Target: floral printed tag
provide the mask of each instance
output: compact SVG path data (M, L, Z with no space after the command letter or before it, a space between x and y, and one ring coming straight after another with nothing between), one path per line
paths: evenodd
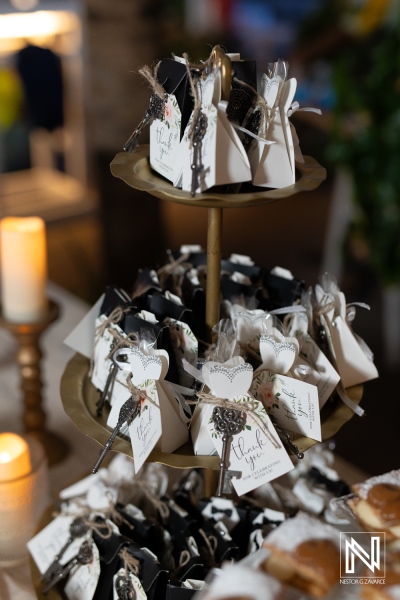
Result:
M147 380L140 384L140 389L145 391L147 398L141 402L140 415L134 419L129 427L129 435L130 435L136 473L138 472L161 436L162 432L162 426L157 389L155 380Z
M280 476L292 469L293 465L275 430L266 410L259 401L255 401L250 395L244 395L233 399L232 407L240 411L240 402L251 402L254 407L253 411L246 412L246 422L241 432L232 437L229 455L229 470L241 472L241 478L232 478L232 484L239 495L243 495ZM214 424L211 419L208 425L208 431L219 455L222 455L222 436L214 430Z
M140 412L129 425L128 430L131 441L136 474L138 472L161 436L162 426L159 400L156 382L163 377L166 371L160 357L155 355L147 355L136 348L122 348L115 351L114 358L124 374L129 376L131 383L144 393L140 403ZM116 389L121 392L114 400L107 424L115 428L115 419L118 419L119 411L130 394L129 388L123 384L126 377L119 375L116 382L120 386ZM128 355L128 362L123 362L118 360L119 355ZM121 433L126 434L126 425L121 429Z
M275 418L279 426L288 431L305 435L321 442L321 429L318 394L317 387L292 378L277 374L267 370L258 372L253 380L251 392L264 406L269 414Z
M155 119L150 127L150 164L153 169L171 181L173 181L173 174L176 155L180 142L181 114L176 98L173 94L168 94L168 98L165 105L164 117L163 121Z

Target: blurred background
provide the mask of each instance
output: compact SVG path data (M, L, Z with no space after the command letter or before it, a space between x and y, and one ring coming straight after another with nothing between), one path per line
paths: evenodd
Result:
M110 174L109 164L145 113L151 91L137 71L142 65L153 65L159 59L186 51L194 62L207 58L215 43L256 61L260 77L270 63L282 58L289 60L289 75L298 77L297 99L303 107L321 108L323 114L297 113L292 117L303 153L312 156L327 169L327 180L316 190L261 207L224 210L223 256L234 252L248 255L257 263L270 268L278 265L291 270L294 276L313 286L325 270L335 275L348 300L369 303L371 310L358 311L354 327L373 350L381 378L366 385L363 403L365 418L354 417L335 437L338 452L371 474L399 467L395 447L400 419L399 396L400 334L400 0L146 0L0 0L0 216L36 214L46 219L50 279L92 304L109 282L130 289L138 268L163 265L167 247L176 250L184 243L206 244L207 211L164 202L128 187ZM147 131L139 141L148 142Z

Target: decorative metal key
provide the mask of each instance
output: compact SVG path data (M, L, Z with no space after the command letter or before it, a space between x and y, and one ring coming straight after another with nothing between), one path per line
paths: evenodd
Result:
M157 119L162 120L164 119L165 103L166 105L167 93L162 99L158 94L153 92L150 98L149 106L143 118L137 127L133 132L124 146L122 150L131 152L139 145L138 138L146 125L151 124L153 120Z
M203 112L199 112L193 133L193 161L191 166L192 170L192 175L191 194L193 197L199 186L199 176L205 167L202 163L201 157L202 141L206 133L208 122L208 118Z
M129 575L118 575L115 584L115 589L117 593L119 600L136 600L137 596L131 580Z
M220 497L226 488L225 483L225 477L229 464L229 454L231 438L242 430L246 422L246 414L242 411L235 409L225 408L217 406L213 409L212 418L216 432L222 434L222 447L219 478L216 496Z
M82 544L78 552L77 556L69 561L65 566L61 567L57 570L48 584L42 590L43 594L45 594L55 585L63 579L68 576L72 569L77 565L85 565L90 563L92 559L93 555L91 543L90 541L85 540Z
M279 426L276 419L273 415L270 415L271 420L280 439L285 447L291 451L292 453L296 455L298 459L304 459L304 452L301 452L297 446L293 442L290 437L288 433Z
M69 537L65 544L57 553L54 558L52 562L46 570L41 577L41 581L48 582L52 579L53 575L60 567L60 560L71 543L76 539L82 537L86 534L89 529L88 523L81 517L76 517L71 523L69 527Z
M96 405L96 415L101 416L104 405L106 401L109 390L112 389L118 370L118 365L113 361L109 371L103 391ZM114 339L110 346L110 350L109 354L112 359L112 354L117 344L117 340Z
M92 470L93 473L96 473L107 453L110 449L117 435L125 422L129 425L137 415L140 409L140 403L131 396L122 406L119 415L117 423L110 437L106 443L103 449L100 451L99 456Z

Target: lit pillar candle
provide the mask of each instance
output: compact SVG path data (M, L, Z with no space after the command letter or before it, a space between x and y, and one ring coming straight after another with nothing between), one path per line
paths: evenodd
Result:
M29 448L27 442L21 437L13 433L2 433L0 436L0 482L4 482L20 478L25 476L31 471L31 464Z
M45 315L47 306L46 293L47 265L45 225L43 220L38 217L19 218L15 217L6 217L0 221L0 228L1 284L1 292L2 314L4 319L16 323L30 323L40 321Z
M33 537L40 515L49 502L47 466L43 449L34 438L24 438L13 433L0 433L0 513L1 517L0 536L0 567L14 566L26 560L27 556L27 542Z

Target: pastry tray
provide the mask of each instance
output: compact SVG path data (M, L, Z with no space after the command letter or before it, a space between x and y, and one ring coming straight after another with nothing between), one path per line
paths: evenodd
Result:
M110 436L112 430L106 425L109 411L108 403L104 406L102 416L98 417L96 413L96 403L99 398L99 392L91 383L89 375L90 360L78 353L69 360L61 380L61 397L64 409L81 432L97 441L100 445L104 446ZM167 453L153 450L147 461L160 463L175 468L205 468L218 470L220 460L218 456L205 456L195 455L190 441L181 447L173 453ZM322 440L330 439L355 413L335 396L324 405L321 412ZM132 449L129 439L117 436L111 449L132 457ZM303 452L318 442L310 438L301 435L293 440L299 450ZM357 405L362 398L363 386L359 385L347 389L347 394Z

